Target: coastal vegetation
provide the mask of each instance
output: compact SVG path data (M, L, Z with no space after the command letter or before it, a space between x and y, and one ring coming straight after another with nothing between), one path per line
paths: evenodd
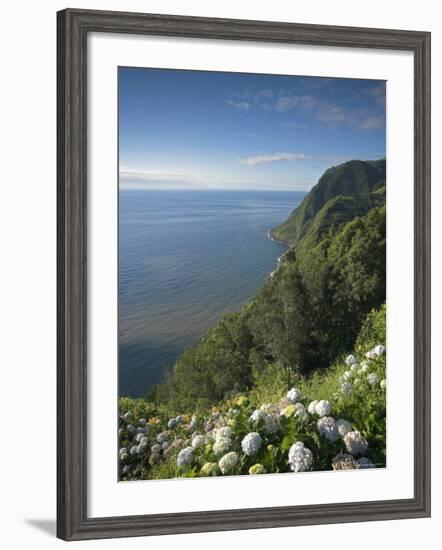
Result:
M269 232L273 238L286 242L289 247L275 271L258 293L238 311L225 317L204 335L198 344L184 351L161 383L153 388L144 399L120 398L120 478L129 479L333 469L350 469L385 465L385 321L386 175L385 160L373 161L353 161L328 169L287 220Z

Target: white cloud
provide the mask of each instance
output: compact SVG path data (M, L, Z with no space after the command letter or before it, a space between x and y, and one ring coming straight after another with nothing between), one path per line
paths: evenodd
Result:
M294 95L285 95L278 98L275 106L275 110L281 112L285 112L294 108L298 108L305 109L309 110L316 106L318 102L317 99L309 95L304 95L300 96Z
M229 100L227 103L235 108L236 110L241 111L248 111L251 107L251 106L248 102L244 101L237 101Z
M360 121L357 127L358 129L365 130L375 129L383 127L384 123L384 121L383 117L377 116L369 116Z
M257 93L255 97L257 100L262 97L269 98L273 97L274 93L272 89L263 89Z
M291 161L304 160L308 157L304 154L300 154L294 153L285 152L281 153L275 153L266 155L250 156L240 160L241 164L252 165L266 164L267 163L282 161Z

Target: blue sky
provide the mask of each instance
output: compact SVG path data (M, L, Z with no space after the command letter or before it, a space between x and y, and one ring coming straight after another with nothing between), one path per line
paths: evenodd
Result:
M120 188L155 189L240 189L309 190L326 168L351 159L375 159L385 156L385 81L267 75L133 68L119 68L119 154Z

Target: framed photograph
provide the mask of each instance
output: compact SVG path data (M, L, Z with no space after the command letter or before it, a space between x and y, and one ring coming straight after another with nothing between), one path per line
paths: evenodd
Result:
M58 537L73 540L422 517L430 516L430 33L424 32L67 9L58 16Z

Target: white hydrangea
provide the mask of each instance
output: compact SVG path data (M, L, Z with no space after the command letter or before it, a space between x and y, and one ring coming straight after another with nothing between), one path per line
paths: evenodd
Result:
M175 417L176 424L182 424L184 421L183 416L181 415L179 415Z
M358 468L362 469L369 468L374 468L375 466L371 460L367 457L362 457L355 461Z
M302 394L300 390L294 387L288 391L286 395L286 399L291 403L294 404L301 400L302 398Z
M320 400L316 405L315 410L316 414L321 417L324 416L328 416L331 412L331 404L329 401L325 400Z
M190 447L186 447L179 452L177 457L176 464L178 468L183 468L191 464L193 460L193 454L194 450L193 447L189 446Z
M316 414L316 407L319 402L318 400L314 400L308 405L308 409L307 409L310 414Z
M223 474L225 474L229 472L235 468L238 462L238 457L237 453L233 451L226 454L220 459L218 464L220 469Z
M260 410L270 415L277 415L279 410L277 406L275 404L271 403L267 403L262 405L261 404Z
M369 369L369 365L366 363L364 363L361 367L362 368L358 371L360 374L364 374L367 373Z
M374 386L375 385L378 383L379 379L377 374L375 373L371 373L367 376L367 380L369 384Z
M351 365L351 368L350 369L353 374L355 374L361 367L358 363L354 363L355 364Z
M139 424L143 426L146 425L147 421L145 418L140 418L138 421Z
M255 432L250 432L242 439L241 445L243 452L248 456L252 456L258 452L262 444L262 439L259 433Z
M342 382L348 381L353 377L353 373L351 370L347 370L349 371L346 371L341 375L340 380Z
M341 418L336 421L336 424L340 435L341 435L342 438L346 433L352 431L352 426L350 422L344 419Z
M369 350L365 355L366 358L370 360L376 358L377 356L377 355L373 350Z
M135 432L135 426L132 424L128 424L126 428L128 432Z
M343 439L346 446L347 451L353 455L364 454L368 448L368 444L366 439L361 435L359 431L352 431L346 433Z
M228 438L219 438L221 439L216 439L216 440L213 446L213 451L216 455L220 455L230 450L231 446L231 440Z
M253 423L257 423L266 419L267 413L262 410L258 409L256 409L251 415L249 420Z
M159 433L156 438L157 442L161 444L168 440L169 438L169 433L164 431L160 433Z
M206 444L206 440L205 436L201 435L195 435L192 439L192 443L191 444L194 449L202 447Z
M341 391L343 394L347 394L347 395L351 393L353 388L352 384L348 382L344 381L341 385Z
M145 438L145 435L142 433L137 433L134 438L135 441L140 442L141 440L141 439Z
M134 456L134 455L138 453L138 447L137 445L133 445L130 449L130 455Z
M231 438L233 434L231 427L227 426L223 426L223 427L218 428L215 433L215 436L216 440L224 438Z
M152 454L156 454L160 453L161 449L161 445L157 443L157 444L152 445L151 450L151 452Z
M293 444L289 449L288 462L293 472L303 472L307 471L311 468L313 460L313 456L311 451L305 446L303 442L298 441Z
M132 417L132 413L129 411L127 411L123 416L124 420L128 420Z
M356 363L356 359L354 355L348 355L345 360L345 363L350 366L350 365L354 365L352 364Z
M171 418L170 420L169 418L167 425L169 429L174 429L177 423L175 418Z
M298 402L295 405L296 410L294 416L300 419L305 419L307 416L307 412L304 405L303 404Z
M375 346L372 351L378 356L380 356L384 354L385 352L385 348L384 346L379 344L380 345Z
M277 432L280 428L280 425L279 418L275 416L268 414L267 414L265 418L265 432L269 434L273 434Z
M195 416L193 416L190 421L189 426L190 430L194 430L196 429L198 424L197 417Z
M381 389L385 390L387 385L386 379L382 379L384 380L381 380L380 385Z
M336 441L339 437L339 433L337 425L333 417L324 416L317 421L317 427L320 435L324 437L328 440L332 442Z

